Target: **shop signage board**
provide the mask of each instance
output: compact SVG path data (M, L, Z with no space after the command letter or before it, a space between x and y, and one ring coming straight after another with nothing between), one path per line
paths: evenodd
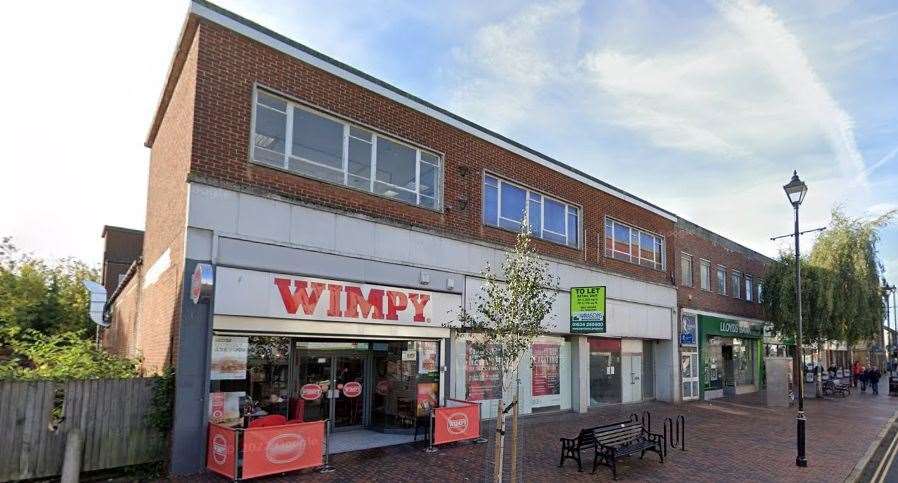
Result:
M433 440L433 444L442 444L473 439L480 437L480 408L479 404L452 399L448 399L446 406L434 409L433 413L435 421Z
M211 363L210 376L211 380L242 380L246 379L248 346L248 337L217 336L217 335L213 337L211 355Z
M233 480L236 479L237 457L237 434L233 429L215 424L209 424L209 430L207 452L207 468Z
M699 320L702 326L702 331L704 335L714 335L726 337L747 338L763 338L764 333L763 324L740 320L729 319L704 315L699 315Z
M559 372L560 354L560 346L557 344L535 343L532 347L532 397L556 395L560 394L560 376Z
M682 324L680 338L680 344L683 346L697 346L697 325L696 316L692 314L683 314L681 318Z
M607 329L606 306L606 286L593 286L591 287L573 287L570 291L570 333L605 333Z
M213 270L211 265L206 263L197 263L191 276L190 295L191 300L194 304L198 304L201 300L206 302L212 294L213 282Z
M490 364L484 358L478 358L475 350L471 341L466 341L465 377L466 399L472 401L477 401L497 399L501 397L502 393L502 388L501 373L499 369Z
M241 418L240 413L240 400L247 394L243 391L235 391L231 392L214 392L210 393L209 404L209 421L213 423L224 424L231 424L239 422Z
M387 286L255 271L223 267L219 267L217 274L215 314L226 315L341 322L353 322L440 327L447 321L447 314L456 313L461 305L461 297L457 294Z
M249 428L244 431L242 478L245 479L272 474L298 470L305 468L321 466L323 462L323 448L325 433L325 421L314 421L316 422L301 423L267 427Z

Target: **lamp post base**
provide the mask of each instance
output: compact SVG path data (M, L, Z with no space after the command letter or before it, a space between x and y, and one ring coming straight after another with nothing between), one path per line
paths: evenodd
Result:
M805 429L806 419L803 411L799 411L796 422L797 422L797 444L798 454L796 458L796 466L801 467L807 467L808 463L805 454Z

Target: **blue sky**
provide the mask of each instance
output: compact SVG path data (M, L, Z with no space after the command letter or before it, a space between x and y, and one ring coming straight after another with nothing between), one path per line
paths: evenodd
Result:
M219 4L320 51L660 205L684 217L771 256L784 246L767 238L791 231L791 213L781 188L795 168L811 188L802 210L804 228L825 225L832 207L839 204L852 215L877 214L898 206L898 6L895 2L793 1L763 3L746 1L677 2L495 1L414 2L302 1L260 2L220 0ZM75 6L59 2L41 32L15 19L34 14L22 3L0 21L0 41L9 46L29 40L28 48L3 53L7 65L20 65L20 77L0 80L8 108L0 144L5 152L0 203L17 208L0 210L0 234L13 234L22 246L50 256L76 255L94 262L101 258L100 230L104 223L143 227L148 150L142 146L186 9L185 2L107 2ZM898 224L882 233L881 255L889 278L898 281ZM41 96L14 95L25 84ZM47 165L57 168L58 175L46 180ZM47 132L47 126L60 123L67 129ZM45 178L38 186L20 181Z

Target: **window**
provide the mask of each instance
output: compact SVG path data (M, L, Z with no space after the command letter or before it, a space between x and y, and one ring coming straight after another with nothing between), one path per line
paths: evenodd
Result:
M659 270L665 270L664 238L660 236L626 225L610 218L605 219L605 235L604 252L606 257L633 263Z
M763 303L763 285L761 281L756 284L757 288L757 297L756 301L759 303Z
M693 287L693 261L692 256L684 253L681 256L681 285L688 287Z
M718 265L716 270L717 290L718 293L724 295L726 294L726 267Z
M753 294L752 277L749 275L745 275L745 301L753 301Z
M700 260L700 282L702 290L710 291L710 269L711 265L710 261L706 260Z
M441 160L436 155L339 120L329 117L257 89L255 96L254 124L252 158L254 162L287 170L305 176L362 190L415 205L433 209L440 209Z
M733 271L731 275L731 279L732 293L733 297L741 298L741 281L742 277L741 273L737 271Z
M493 176L487 174L484 178L484 195L483 220L485 224L513 231L519 231L525 220L529 222L531 234L536 237L575 248L579 248L579 208L527 189Z

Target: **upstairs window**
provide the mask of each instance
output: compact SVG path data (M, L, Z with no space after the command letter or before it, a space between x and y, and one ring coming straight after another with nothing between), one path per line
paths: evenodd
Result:
M622 223L607 217L605 223L605 234L604 253L606 257L633 263L663 271L665 267L665 246L663 237Z
M753 301L753 294L752 277L748 275L745 275L745 301Z
M731 280L732 296L737 298L741 298L741 286L742 274L737 271L733 271L731 275Z
M437 155L328 116L257 89L255 93L252 156L254 162L283 169L305 176L362 190L407 203L433 209L440 209L441 160Z
M761 303L763 302L763 285L761 281L756 284L757 288L757 297L756 302Z
M700 279L701 289L707 291L711 291L710 284L710 269L711 265L710 261L706 260L700 260Z
M687 287L693 287L693 260L692 256L684 253L681 253L681 285Z
M485 224L512 231L519 231L525 220L529 222L531 234L535 237L579 249L580 216L578 207L569 204L530 190L491 175L485 175L484 180L484 193L483 220Z
M717 292L722 295L726 295L726 276L727 278L726 266L718 265L716 270Z

